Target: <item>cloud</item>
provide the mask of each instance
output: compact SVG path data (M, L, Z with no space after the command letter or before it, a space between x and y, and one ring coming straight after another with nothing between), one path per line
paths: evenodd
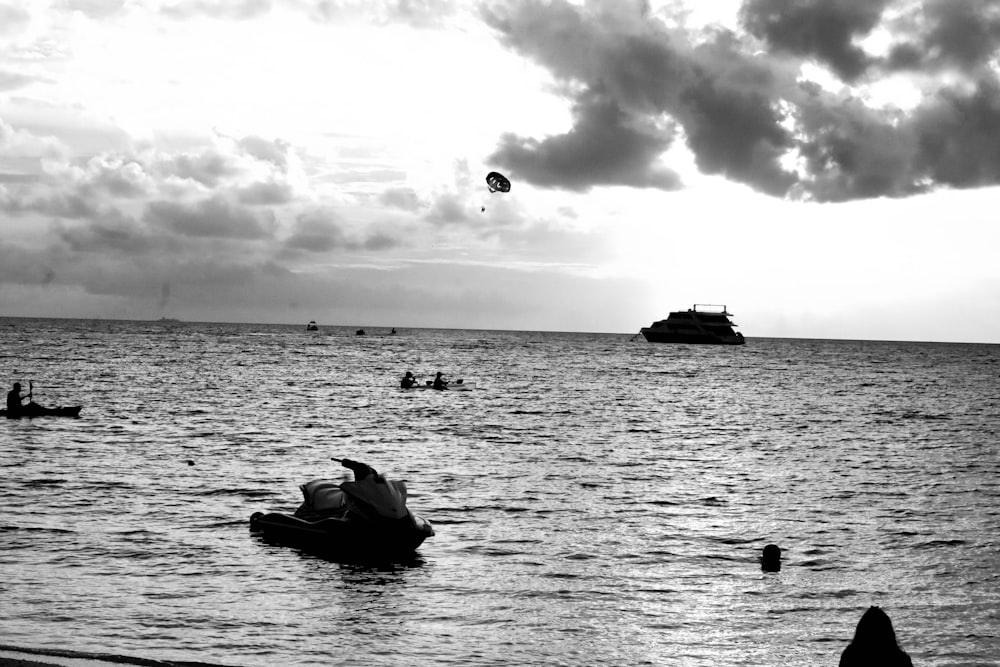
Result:
M494 157L524 173L520 176L535 184L583 190L596 185L623 185L672 189L680 186L680 177L657 162L681 129L702 171L726 175L780 195L796 180L779 163L790 142L772 98L783 72L775 71L739 50L728 34L721 34L696 48L685 34L663 24L640 3L587 3L583 8L564 1L546 3L524 0L503 7L484 10L484 17L509 47L549 68L561 82L574 107L574 126L567 134L536 141L504 135Z
M920 148L917 159L918 166L933 182L961 188L988 186L1000 182L1000 83L994 78L981 80L970 94L962 94L953 90L944 90L916 113L912 123Z
M289 236L285 242L286 248L314 253L325 253L337 249L346 247L348 244L345 233L335 221L333 213L325 210L307 212L299 216Z
M86 196L71 192L58 192L45 195L22 199L6 195L0 197L0 209L11 214L18 214L35 213L58 218L83 219L90 218L99 214L101 209L96 203Z
M292 151L292 145L282 140L270 140L251 135L242 138L237 141L238 147L247 154L261 161L269 162L282 171L287 171L289 164L289 156Z
M93 19L104 19L119 13L125 5L126 0L60 0L54 3L54 8L60 9L71 12L79 12Z
M206 150L196 154L181 154L168 160L161 161L157 166L160 172L167 175L171 175L196 181L209 188L215 187L225 179L234 176L238 173L238 169L227 155L218 152L214 150Z
M425 216L426 220L436 225L445 225L469 222L472 205L460 195L453 193L437 195Z
M274 205L287 204L293 200L293 191L289 184L271 181L269 182L260 182L249 185L238 190L238 199L241 203L249 205Z
M137 161L117 154L102 154L81 163L52 159L46 161L44 171L39 174L24 174L19 177L2 179L16 185L0 195L0 209L16 214L37 213L58 218L88 218L97 216L109 207L114 199L137 199L150 193L153 186L151 177Z
M267 13L272 9L272 0L181 0L165 4L161 10L164 15L170 18L178 20L186 20L194 17L205 16L216 19L225 19L242 20L251 19Z
M420 200L415 190L411 188L389 188L379 195L378 202L384 205L412 212L418 210L421 204Z
M103 255L135 256L144 255L154 250L176 250L178 246L169 242L164 234L154 235L145 226L134 219L116 212L107 212L98 219L93 220L89 224L74 226L57 225L56 229L60 238L73 252Z
M506 47L548 69L573 111L573 125L567 132L539 138L502 134L491 158L512 171L510 175L536 185L583 191L599 185L670 188L680 186L680 178L670 170L664 158L675 143L684 142L702 174L720 175L772 196L831 201L910 195L938 187L976 187L1000 183L994 137L1000 118L996 64L1000 42L1000 9L994 2L933 0L917 5L907 0L745 0L740 16L745 33L721 29L686 31L640 2L516 0L483 8L482 16ZM905 71L923 97L906 110L872 104L871 88ZM809 81L807 65L826 66L839 87Z
M646 119L630 117L611 99L599 92L589 90L577 97L574 110L575 125L568 133L539 140L525 139L509 134L503 136L496 151L488 160L509 169L512 176L537 185L575 190L586 190L596 185L623 185L637 187L652 187L669 190L679 188L680 180L676 173L656 164L657 159L669 147L674 136L673 127L658 128Z
M798 0L792 3L785 0L746 0L741 10L741 21L751 34L763 40L774 50L784 50L797 56L815 58L829 66L844 80L853 81L862 75L872 63L872 57L856 45L856 41L868 35L879 23L888 0Z
M15 35L27 28L31 21L31 16L29 12L19 7L4 3L0 5L0 36L11 35Z
M0 161L13 157L32 158L38 160L45 158L57 158L67 154L68 148L64 143L53 137L41 135L13 126L0 117Z
M431 28L439 25L453 15L456 9L456 0L317 0L301 3L313 17L326 21L362 20L380 25L403 24L418 28Z
M21 73L0 69L0 91L9 90L14 90L25 86L38 80L38 77L31 76Z
M369 251L380 252L400 246L400 241L386 230L370 229L358 234L351 234L347 232L335 213L327 207L308 211L298 216L292 229L284 244L286 250L316 254L323 254L340 251L354 252L359 251Z
M976 71L989 66L991 59L995 57L1000 40L1000 7L992 0L964 0L960 3L949 0L926 0L920 7L902 15L892 23L898 33L888 59L888 69L919 70L935 70L945 68L954 68L961 71Z
M112 153L95 156L89 159L84 166L75 174L78 187L85 192L96 192L105 193L113 197L135 199L151 193L155 187L151 176L146 170L146 166L137 159L125 155Z
M290 9L301 12L316 21L343 23L353 21L381 25L402 24L417 28L432 28L440 25L456 12L456 0L283 0L279 2L272 0L173 0L163 4L159 11L165 16L173 20L184 21L200 17L206 17L218 20L250 20L281 10ZM91 5L100 10L105 0L67 0L78 5ZM111 5L117 0L106 0Z
M229 202L217 195L192 205L182 204L169 201L154 201L147 205L144 218L151 224L183 236L249 240L262 240L274 237L277 225L273 213L267 210L262 211L254 210Z

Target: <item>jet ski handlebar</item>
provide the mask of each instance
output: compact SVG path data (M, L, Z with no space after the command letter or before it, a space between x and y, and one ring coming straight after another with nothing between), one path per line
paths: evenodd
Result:
M338 461L342 466L349 469L354 473L356 482L364 479L370 475L376 475L378 474L376 470L366 464L345 458L343 459L331 457L333 461Z

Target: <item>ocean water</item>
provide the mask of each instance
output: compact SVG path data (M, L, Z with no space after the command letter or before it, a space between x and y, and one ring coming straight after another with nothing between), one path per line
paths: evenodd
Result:
M231 665L836 665L862 613L873 603L884 607L915 666L999 665L1000 650L1000 346L749 338L742 348L654 345L628 335L401 329L398 335L353 336L353 328L179 323L0 319L3 382L32 381L37 403L85 406L79 419L0 420L0 645ZM410 562L378 565L341 563L263 542L247 530L251 512L295 509L305 480L345 475L330 456L357 458L408 484L410 509L431 521L437 532ZM425 379L438 370L477 385L467 392L401 391L397 381L406 369ZM768 542L784 550L781 572L762 573L758 556Z

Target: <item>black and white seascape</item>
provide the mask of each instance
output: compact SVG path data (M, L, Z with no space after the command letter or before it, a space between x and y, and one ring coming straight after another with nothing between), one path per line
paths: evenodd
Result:
M0 319L0 342L6 376L33 382L34 400L47 405L84 405L79 419L0 420L0 645L32 649L76 651L228 665L836 665L864 610L877 604L891 616L899 643L917 666L995 665L1000 654L1000 346L753 338L740 347L654 345L628 335L413 329L356 336L354 328L142 322ZM305 480L343 475L331 456L362 460L409 487L411 509L432 522L436 532L411 559L391 564L346 563L263 542L247 530L251 512L294 509ZM441 372L476 384L470 392L403 391L398 381L408 369L422 380ZM769 542L782 549L781 571L763 572L759 556Z

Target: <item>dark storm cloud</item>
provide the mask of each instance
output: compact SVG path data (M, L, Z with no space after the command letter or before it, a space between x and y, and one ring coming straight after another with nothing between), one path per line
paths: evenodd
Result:
M902 35L896 42L891 51L888 64L891 69L913 70L952 67L967 70L981 68L995 57L1000 43L1000 5L994 0L926 0L919 9L904 15L893 24Z
M702 170L746 181L765 191L781 194L795 178L780 167L778 159L791 143L772 102L778 76L758 60L743 54L728 34L720 34L695 49L683 34L669 29L640 4L591 3L581 8L563 1L545 3L529 0L496 10L484 10L485 20L500 32L506 45L548 67L565 84L574 104L574 126L567 134L538 141L504 135L494 158L531 183L582 190L594 185L625 185L671 189L680 186L678 177L657 163L674 138L676 124L682 128Z
M797 108L797 123L801 133L801 142L798 149L805 166L803 177L798 186L817 200L832 201L882 196L902 196L923 190L924 175L915 171L917 144L910 126L900 123L900 116L871 109L854 97L833 95L814 85L803 85Z
M164 201L151 202L146 209L145 218L150 224L184 236L252 240L267 239L273 237L277 225L271 210L252 210L229 202L219 197L214 197L192 205L187 205Z
M751 34L763 40L773 48L808 58L814 58L826 64L846 81L851 81L863 74L871 63L871 57L854 43L857 39L867 36L878 23L889 0L797 0L793 2L786 0L745 0L741 12L742 23Z
M654 165L658 157L669 147L674 135L673 128L660 129L643 119L629 116L612 100L601 94L589 91L577 99L574 114L576 121L571 132L541 140L527 139L508 134L502 137L499 148L488 160L509 169L514 176L542 186L554 186L572 190L585 190L596 185L624 185L673 189L679 187L679 178L674 172Z
M483 8L482 15L507 47L547 68L573 107L573 126L565 133L539 139L503 134L491 159L522 180L541 186L583 190L596 185L620 184L641 187L677 187L677 179L659 163L673 141L685 141L701 173L721 175L770 195L832 201L885 196L904 196L941 186L974 187L1000 183L996 137L1000 119L996 65L1000 35L1000 4L990 0L912 2L904 0L745 0L740 16L746 34L717 29L695 33L673 28L654 16L645 4L591 0L580 5L565 1L522 0ZM849 84L870 84L905 67L920 70L924 99L913 109L876 108ZM803 63L824 65L846 85L835 94L801 78ZM877 33L889 36L889 45L880 53L865 52L864 39Z
M782 77L767 68L757 59L740 55L729 35L720 35L715 39L700 46L692 52L693 75L680 97L680 103L669 110L682 124L686 133L688 147L693 151L696 163L703 173L720 174L771 195L782 196L796 180L793 174L781 166L781 157L793 147L793 139L782 125L784 118L775 100Z
M912 123L919 138L918 163L926 175L935 182L962 188L1000 184L1000 85L994 77L980 82L971 94L961 94L948 90L942 92L919 110Z

